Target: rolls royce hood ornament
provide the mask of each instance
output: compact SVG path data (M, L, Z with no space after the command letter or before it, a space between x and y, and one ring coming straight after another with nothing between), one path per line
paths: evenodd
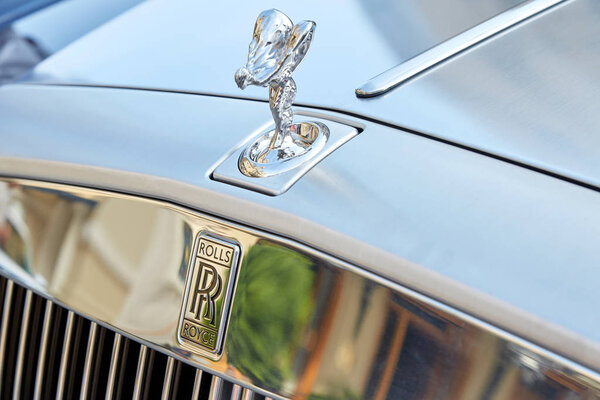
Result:
M302 21L294 25L286 15L274 9L262 11L257 18L249 50L246 66L236 70L235 81L242 90L249 85L269 87L269 102L275 125L274 129L263 134L242 153L239 160L239 170L247 176L256 177L271 176L294 168L311 158L322 149L329 136L329 132L326 126L318 122L308 122L294 123L292 106L297 90L296 85L292 77L293 72L305 56L310 46L316 25L313 21Z

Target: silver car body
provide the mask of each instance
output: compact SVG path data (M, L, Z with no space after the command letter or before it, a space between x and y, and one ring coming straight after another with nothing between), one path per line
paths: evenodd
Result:
M595 397L600 386L600 290L600 203L599 112L600 84L600 4L593 0L565 0L449 59L379 97L357 98L354 90L373 77L516 5L520 1L450 2L428 0L397 3L384 1L286 2L278 6L294 19L312 19L318 24L311 50L294 76L298 86L295 113L355 127L361 132L317 164L285 193L273 197L211 179L215 168L230 154L271 123L264 89L248 87L244 93L236 87L232 74L243 63L251 26L257 13L271 6L269 2L171 2L147 1L111 21L44 61L22 82L0 88L0 172L8 183L96 199L100 204L113 195L127 202L145 201L181 216L189 211L249 235L303 249L330 264L431 307L468 325L463 332L480 332L523 349L513 365L535 364L534 371L561 370L585 388L579 395ZM273 397L308 396L296 386L270 387L267 382L230 372L223 363L181 353L172 337L161 341L111 317L99 318L90 311L83 314L225 379ZM330 381L321 369L314 390L333 391L332 387L353 375L340 369ZM28 285L77 311L77 304L43 286ZM416 382L406 394L408 398L420 398ZM375 361L368 375L382 368ZM485 398L485 390L469 396ZM441 391L430 396L444 398Z

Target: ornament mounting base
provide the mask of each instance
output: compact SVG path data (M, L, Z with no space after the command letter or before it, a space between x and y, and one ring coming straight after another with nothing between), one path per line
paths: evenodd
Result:
M333 119L326 115L312 112L308 113L298 112L298 118L293 125L300 125L300 130L296 129L295 135L286 140L293 140L297 147L293 147L296 157L288 158L277 153L274 149L259 160L260 155L268 148L272 134L273 128L263 131L252 137L230 153L213 171L211 175L212 179L273 196L279 195L285 192L313 167L343 144L360 132L349 120L346 124L339 118ZM319 135L315 135L315 126L319 128ZM258 168L253 171L249 168ZM304 113L308 118L302 117Z
M310 121L292 124L289 134L282 138L274 137L278 133L273 129L263 134L243 151L239 158L238 165L241 173L249 177L262 178L279 174L296 168L318 154L324 147L329 137L329 130L326 125L319 122Z

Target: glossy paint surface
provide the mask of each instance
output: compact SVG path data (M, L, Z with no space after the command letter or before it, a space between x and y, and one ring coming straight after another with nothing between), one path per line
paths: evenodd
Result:
M527 20L547 11L567 0L528 0L473 27L396 66L371 79L356 89L356 96L361 97L375 97L385 93L445 62L478 45L511 28L521 24L525 24Z
M600 128L600 108L597 101L600 96L600 3L594 0L573 0L564 4L520 27L508 32L390 93L380 102L363 101L360 108L365 114L527 164L599 187L600 183L600 137L596 133Z
M235 72L247 59L249 34L259 13L274 6L270 1L236 2L227 1L204 3L191 0L178 1L158 0L144 3L107 24L53 57L36 71L37 77L59 80L165 88L241 95L232 78ZM413 0L400 3L388 0L366 1L337 0L328 2L310 1L306 2L288 1L279 2L276 6L294 21L308 19L319 24L309 55L295 75L299 89L298 103L322 99L318 103L330 105L354 96L354 88L367 79L521 2L517 0L497 0L478 2L464 0L448 3L435 0ZM244 95L267 98L263 89L249 87Z
M600 42L600 4L595 0L570 0L454 58L383 96L370 99L357 99L353 91L368 79L515 5L520 2L424 2L328 3L326 7L297 2L281 4L292 19L309 14L319 25L309 56L295 77L300 89L296 100L298 104L325 107L368 117L504 157L596 186L600 186L600 166L596 152L600 145L597 132L600 128L600 119L596 100L600 95ZM247 32L263 4L247 3L230 12L227 2L206 4L190 3L149 2L108 24L39 66L32 79L50 82L69 82L163 88L266 99L260 89L240 93L231 79L233 73L245 59ZM228 31L223 30L218 18L201 19L203 15L226 15ZM212 41L217 32L219 41Z
M539 399L590 399L600 394L600 376L541 349L411 291L301 245L160 202L87 189L34 182L33 181L0 181L0 195L4 200L0 223L0 273L83 315L139 341L247 387L256 388L271 397L334 399L413 399L434 398L461 399ZM222 357L212 362L176 341L177 322L184 292L184 284L196 236L209 234L240 245L241 259Z

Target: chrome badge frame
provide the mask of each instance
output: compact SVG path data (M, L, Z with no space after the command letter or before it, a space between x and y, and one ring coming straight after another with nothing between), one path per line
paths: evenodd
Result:
M222 355L224 340L236 283L240 253L240 248L238 244L203 231L197 235L187 272L185 293L182 304L177 333L178 342L190 350L215 360Z

